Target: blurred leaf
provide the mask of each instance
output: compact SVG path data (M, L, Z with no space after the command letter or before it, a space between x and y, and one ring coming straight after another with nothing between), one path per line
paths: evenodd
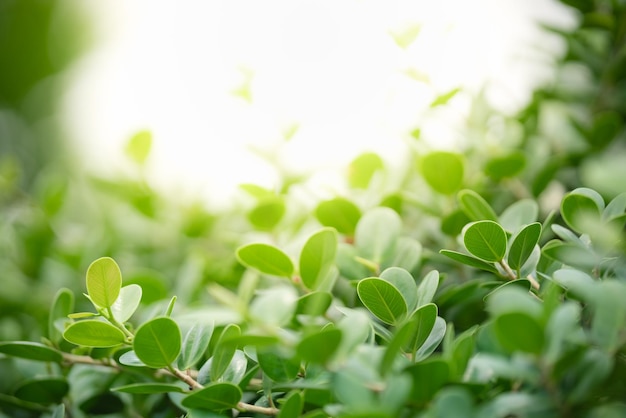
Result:
M591 217L599 219L601 214L604 209L604 202L601 196L594 190L586 188L578 188L567 194L562 200L561 205L561 215L570 228L580 233L589 232L585 230L585 217Z
M275 287L259 291L257 296L253 300L249 307L249 315L251 319L267 326L283 326L289 322L293 316L298 302L297 293L294 287L290 286L275 286Z
M305 286L309 289L316 290L329 273L330 269L334 265L338 242L337 234L334 229L329 228L325 228L310 236L306 242L301 252L299 261L301 278Z
M463 157L459 154L442 151L436 151L428 154L420 160L421 173L428 184L432 189L442 194L449 195L457 191L463 183L464 167Z
M142 288L138 285L133 284L122 287L118 297L111 308L114 317L118 322L123 323L129 320L138 307L140 303L142 295Z
M493 179L497 181L506 178L513 177L522 172L526 165L526 155L521 151L515 151L509 154L492 158L488 160L484 168L486 174Z
M523 265L527 261L538 242L541 235L542 228L540 223L535 222L528 225L521 229L517 234L512 237L507 260L510 267L515 271L520 270Z
M358 223L355 234L355 244L360 256L378 264L390 254L394 251L397 238L399 237L402 224L400 217L396 212L388 208L379 208L372 209L365 213Z
M266 198L276 197L276 195L273 191L257 185L249 183L241 184L240 183L239 188L260 201Z
M374 174L378 171L384 169L384 163L380 156L372 152L368 152L360 155L351 162L349 166L348 178L350 186L354 188L366 189L369 185Z
M592 269L596 267L600 261L599 257L590 249L581 247L582 246L570 243L566 243L556 240L551 240L542 247L542 254L549 258L560 262L568 266L580 268L584 270L588 269Z
M263 273L273 275L291 278L294 271L294 267L292 261L286 254L276 247L267 244L259 243L253 243L238 248L236 254L238 260L247 267L255 269Z
M204 323L199 321L193 324L183 338L182 345L182 349L179 360L179 369L186 370L192 367L200 361L207 349L213 332L213 324Z
M118 265L112 258L107 257L103 257L96 260L88 267L86 281L88 294L91 300L97 307L106 308L111 307L119 295L122 282L121 272Z
M530 224L537 221L539 213L539 208L537 202L531 199L521 199L512 204L503 211L499 218L499 223L507 232L512 233L519 230L522 226Z
M315 316L322 315L329 309L333 299L332 293L315 291L316 292L310 292L298 298L295 315L301 314Z
M587 138L591 145L596 148L601 149L605 147L615 139L623 128L623 116L615 111L604 111L595 115L591 129L590 136Z
M522 351L537 354L541 353L544 343L544 331L536 319L522 312L511 312L502 314L495 317L494 325L496 334L500 343L506 349L512 352L517 351Z
M156 368L168 367L175 361L181 350L181 333L177 323L168 317L157 317L141 325L136 331L133 343L133 348L138 358L149 367Z
M143 165L148 157L151 150L152 144L152 132L144 130L137 133L131 137L127 144L125 149L126 155L130 157L134 162L140 165Z
M39 361L61 363L63 360L62 354L58 351L42 344L34 342L24 341L12 341L8 342L0 342L0 353L15 357Z
M498 270L497 270L493 264L489 263L477 258L469 256L465 254L449 250L440 250L440 253L454 260L475 268L490 272L494 274L499 274Z
M405 49L413 43L419 34L421 30L421 25L417 24L413 24L401 30L397 31L391 31L390 34L396 43L400 48Z
M468 217L472 221L490 220L496 222L498 219L496 214L487 201L478 194L472 190L464 189L459 192L457 196L460 206L463 211Z
M61 320L66 320L68 316L74 311L74 295L72 291L66 288L63 288L58 290L54 297L50 310L48 320L48 338L55 343L58 343L61 337L61 333L57 329L55 325L56 321Z
M439 272L435 270L432 270L424 277L419 285L417 290L418 298L416 306L419 308L431 302L433 299L438 287L439 283Z
M502 260L506 252L507 244L506 234L503 228L495 222L488 220L483 221L476 221L466 226L463 232L463 241L468 251L473 255L487 262L498 262Z
M473 398L464 387L445 387L437 393L433 402L434 417L437 418L455 417L470 416L475 416L474 412L474 402Z
M431 108L447 104L455 95L461 91L461 89L459 88L455 88L445 93L440 95L434 99L430 106Z
M286 358L280 355L273 350L258 350L257 352L258 362L264 374L274 381L279 382L288 382L295 378L300 369L300 361L296 359Z
M286 210L284 200L279 196L273 196L260 199L258 203L248 214L248 218L252 225L256 228L263 231L270 231L276 227L283 217Z
M456 236L460 234L464 226L471 221L464 211L459 209L450 213L444 217L441 221L441 230L446 234L452 236Z
M246 371L248 364L247 358L243 351L239 350L235 350L231 360L226 369L219 378L214 380L211 376L212 362L213 364L214 357L208 359L198 372L197 380L199 383L204 385L211 381L220 382L228 382L239 385L245 378L247 373Z
M300 417L304 406L304 399L302 395L299 391L293 391L287 395L283 404L280 408L280 410L277 416L279 418L289 418Z
M354 235L357 224L361 216L361 211L354 203L347 199L339 197L329 200L323 201L316 207L315 216L322 225L335 228L340 233L350 236Z
M413 381L410 400L418 405L422 405L430 401L440 388L441 388L448 382L450 370L447 361L439 358L434 358L409 366L406 370L410 375Z
M214 383L204 387L203 389L195 390L189 395L182 400L182 405L187 408L191 408L220 411L225 409L236 408L243 395L241 389L236 385L230 383L221 382Z
M615 280L607 280L602 281L596 288L594 296L594 314L591 326L590 334L593 341L608 352L613 352L619 349L624 343L623 332L626 327L626 304L623 303L626 298L626 286L622 283Z
M341 330L334 328L324 328L324 329L304 337L300 341L296 347L296 352L299 357L306 362L317 364L326 364L331 358L339 346L342 336Z
M69 391L69 385L65 378L53 377L38 377L22 382L15 390L14 395L18 398L24 401L42 404L47 404L60 403Z
M388 324L394 325L407 314L407 305L404 298L397 288L387 281L378 278L372 277L361 280L357 286L357 292L359 297L365 306L380 320Z
M121 330L108 323L97 320L85 320L76 322L67 327L63 335L66 340L77 345L89 347L111 347L119 345L126 341L124 334Z
M136 353L132 350L131 350L124 353L119 357L118 362L121 364L132 367L146 367L146 363L145 365L137 356Z
M185 393L184 389L174 384L160 383L135 383L111 388L112 391L134 394L151 394L168 393L172 392L177 393Z
M613 198L605 208L602 214L602 218L605 222L609 222L616 219L623 219L626 212L626 191Z
M215 382L220 378L227 369L231 362L236 351L237 345L229 342L229 339L238 338L241 334L241 328L235 324L229 324L224 329L213 351L210 373L211 380Z
M430 333L423 344L420 346L415 354L414 362L419 362L429 357L437 348L440 344L444 338L447 329L445 320L439 316L435 319L435 323Z

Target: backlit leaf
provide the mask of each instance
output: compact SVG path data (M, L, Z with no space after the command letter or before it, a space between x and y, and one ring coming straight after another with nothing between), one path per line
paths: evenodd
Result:
M487 220L470 223L464 230L463 235L463 239L466 249L473 255L487 262L498 262L502 260L506 252L507 242L506 234L503 228L495 222Z
M300 275L305 286L309 289L316 290L329 273L330 269L334 264L338 242L337 234L334 229L329 228L325 228L311 235L306 242L301 252L299 261Z
M253 268L263 273L273 275L286 277L290 278L294 271L294 267L290 258L283 252L279 249L268 244L260 243L253 243L238 248L236 254L239 261L244 265L248 267Z
M355 244L360 256L375 263L379 263L390 254L394 252L396 240L399 236L402 224L401 220L398 214L390 208L378 207L366 212L360 220L357 226L355 234Z
M87 290L91 300L97 307L106 308L111 307L119 295L122 282L122 276L118 264L111 258L107 257L103 257L96 260L88 267L86 281Z
M420 160L421 173L428 184L432 189L442 194L449 195L457 191L462 185L464 173L464 166L463 157L459 154L442 151L436 151L428 154Z
M64 332L63 337L68 341L77 345L89 347L111 347L119 345L126 341L125 337L122 331L109 323L97 320L85 320L71 324Z
M351 201L342 197L338 197L333 199L321 202L317 207L315 211L315 216L322 225L329 227L334 227L340 233L350 236L354 235L356 226L361 216L361 210Z
M140 303L142 295L142 288L138 285L133 284L122 287L118 297L111 307L114 317L118 322L123 323L129 320L138 307Z
M143 324L137 329L133 343L133 348L138 358L145 364L150 367L157 368L166 367L172 364L178 356L181 350L181 332L176 322L168 317L157 317Z

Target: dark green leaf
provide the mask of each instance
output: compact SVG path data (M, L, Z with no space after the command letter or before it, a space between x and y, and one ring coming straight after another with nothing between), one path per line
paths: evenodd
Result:
M168 367L175 361L181 350L181 332L176 322L168 317L157 317L145 323L138 328L134 337L133 346L135 353L140 360L149 367L156 368Z
M379 278L372 277L361 280L357 286L357 292L359 297L363 303L377 318L386 323L391 325L395 324L404 317L407 313L408 308L405 300L397 288L388 282Z
M499 274L498 270L495 267L492 263L488 263L482 260L469 256L465 254L449 250L440 250L440 253L454 260L470 266L476 268L490 272L494 274Z
M43 377L39 378L35 378L21 383L19 387L14 391L14 396L24 401L42 404L47 404L60 403L69 390L69 384L64 378L54 377Z
M253 268L263 273L273 275L286 277L290 278L294 271L294 267L292 261L286 254L276 247L267 244L259 243L253 243L238 248L236 254L239 261L244 265L248 267Z
M193 391L190 395L186 396L182 401L182 405L187 408L192 408L219 411L225 409L236 408L243 395L239 386L230 383L220 382L206 386L202 389Z
M523 228L514 236L513 236L507 259L509 266L514 270L519 270L529 258L533 250L539 241L542 229L541 224L536 222L528 225Z
M0 342L0 352L10 356L27 359L39 361L61 363L63 359L62 354L58 351L42 344L34 342L22 341L12 341L10 342Z
M448 362L437 357L436 359L429 359L413 365L405 370L410 374L413 383L410 398L415 404L422 405L431 400L435 393L448 382L450 372Z
M540 353L544 344L544 332L541 326L536 319L522 312L512 312L496 316L494 326L496 335L502 347L512 352L517 351L521 351L536 354Z
M285 401L281 407L279 412L277 416L279 418L289 418L300 417L304 406L304 399L300 391L293 391L288 395L286 396Z
M68 341L74 344L89 347L113 347L124 343L126 339L122 331L111 324L96 320L86 320L72 323L64 332L63 337Z
M301 339L296 348L297 355L303 360L310 363L325 364L329 361L339 346L341 340L342 334L340 330L336 328L324 328L321 331L308 335Z
M502 260L506 252L507 244L507 240L506 233L502 227L495 222L489 220L473 222L465 227L463 234L463 241L468 251L473 255L487 262L498 262Z
M177 393L185 393L184 389L174 384L160 383L135 383L111 388L112 391L135 394L147 394L170 393L172 392Z
M500 180L504 178L513 177L519 174L526 166L526 155L521 151L515 151L510 154L496 157L490 159L487 162L484 169L485 173L494 180Z
M60 320L67 320L68 315L74 311L74 295L70 289L62 288L57 291L50 309L48 321L48 337L51 341L58 343L61 337L61 333L54 324Z
M442 194L449 195L457 191L462 186L464 171L464 166L463 157L459 154L442 151L435 151L423 157L420 163L421 173L428 184L432 189Z

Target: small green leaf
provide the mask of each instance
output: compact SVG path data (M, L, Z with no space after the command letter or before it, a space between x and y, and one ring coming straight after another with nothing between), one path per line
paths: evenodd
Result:
M461 91L461 89L459 88L455 88L445 93L440 95L434 99L430 106L431 108L434 107L447 104L457 93Z
M600 195L594 190L586 188L578 188L567 194L562 200L561 205L561 215L569 227L575 231L581 233L590 232L585 230L585 226L586 218L592 218L599 219L601 214L604 209L604 201Z
M241 334L241 329L235 324L229 324L224 329L215 347L211 365L210 374L212 381L219 379L229 366L237 348L237 345L229 341L229 340L238 338Z
M201 384L205 384L212 381L219 382L228 382L238 384L244 379L247 373L246 368L247 370L248 361L246 356L242 350L236 350L228 366L219 379L212 379L210 374L214 357L208 359L198 372L197 381ZM253 370L254 368L249 369Z
M111 307L119 295L122 282L122 276L118 264L111 258L105 256L94 261L89 267L87 271L86 284L88 293L91 300L97 307L106 308Z
M240 183L239 188L246 192L251 196L259 200L261 200L265 198L269 198L276 195L273 191L257 185L249 183L241 184Z
M276 350L266 349L262 350L257 350L257 354L258 362L264 374L275 382L287 382L293 380L300 370L300 361L292 358L287 358L277 353Z
M544 344L544 331L536 319L522 312L511 312L496 316L494 324L494 329L497 337L502 347L511 352L520 351L536 354L540 353Z
M109 389L113 391L134 394L148 394L171 393L185 393L184 389L174 384L160 383L134 383L126 385L116 387Z
M493 273L494 274L499 274L498 270L497 270L493 264L484 261L474 257L469 256L465 254L454 251L448 250L440 250L440 253L454 260L462 263L469 266Z
M400 234L402 223L400 216L390 208L379 207L370 210L363 215L357 226L355 234L355 245L361 257L372 261L378 264L388 256L394 252L396 241Z
M68 341L77 345L89 347L111 347L123 344L126 340L122 331L111 324L97 320L86 320L72 323L64 332L63 337Z
M484 171L488 176L497 181L502 179L516 176L526 167L526 155L521 151L515 151L509 154L492 158L485 164Z
M301 392L297 391L293 391L285 397L285 401L281 407L277 416L279 418L289 418L300 417L304 406L304 398Z
M472 190L464 189L459 192L457 196L460 206L464 213L473 221L489 220L493 221L497 221L497 215L484 198Z
M114 317L118 322L123 323L129 320L138 307L140 303L142 295L142 288L138 285L133 284L122 287L118 297L111 307Z
M208 347L213 331L213 323L208 324L199 321L193 324L190 329L186 332L182 342L182 349L179 360L179 368L183 370L191 368L202 358Z
M314 316L323 315L331 305L333 297L331 293L314 291L316 292L308 293L300 297L297 302L296 311L296 315L309 315Z
M519 270L529 258L533 250L539 241L540 235L541 237L542 228L540 223L535 222L524 227L514 236L513 236L507 259L509 266L514 270Z
M418 298L417 287L415 280L411 274L404 269L397 267L391 267L380 273L380 278L387 281L396 287L405 300L408 310L411 311L416 307Z
M64 378L54 377L38 377L21 383L19 387L15 390L14 395L17 398L27 402L32 402L40 404L47 404L60 403L69 391L69 384Z
M357 286L357 292L359 297L365 306L380 320L388 324L394 325L406 315L408 310L406 302L402 295L395 286L388 282L379 278L372 277L361 280Z
M623 219L625 215L626 209L626 192L620 194L611 200L604 210L602 214L602 218L605 222L609 222L615 219Z
M165 317L171 317L177 298L177 296L173 296L168 304L168 305L164 314Z
M422 245L416 240L414 238L401 236L397 239L395 249L388 259L384 260L384 267L395 267L402 268L408 271L414 271L417 267L420 261L422 254Z
M126 146L125 151L127 155L135 162L140 165L144 164L150 152L152 144L152 135L150 131L144 130L138 132L131 137Z
M308 335L301 339L296 348L297 355L303 360L310 363L321 364L326 364L331 358L339 346L342 336L342 334L340 330L336 328L324 328L321 331Z
M493 221L487 220L483 221L477 221L467 225L463 233L463 239L466 249L473 255L487 262L498 262L503 259L506 252L507 244L507 240L506 233L500 225Z
M459 154L442 151L436 151L428 154L421 159L420 166L422 175L430 187L437 192L442 194L449 195L457 191L462 185L464 173L464 166L463 157Z
M418 308L430 303L433 299L438 287L439 283L439 271L433 270L428 273L422 280L418 287L417 292L418 296L417 305Z
M395 42L400 48L405 49L408 47L414 42L421 31L422 27L418 24L412 24L400 30L394 31L390 31L390 34Z
M471 221L462 209L457 209L443 217L441 221L441 231L447 235L455 237L460 234L464 226Z
M348 178L350 186L354 188L366 189L369 185L376 171L384 169L384 164L382 159L376 154L369 151L358 156L350 163L349 167Z
M338 242L337 234L335 230L330 228L325 228L311 235L303 247L300 256L299 262L300 274L302 281L307 288L311 290L317 290L318 286L322 283L329 273L335 261Z
M42 344L34 342L22 341L12 341L8 342L0 342L0 353L15 357L39 361L61 363L63 360L62 354L58 351Z
M450 373L448 362L442 359L439 358L435 359L430 359L413 365L406 369L413 381L412 389L410 398L413 403L420 404L424 404L433 398L436 392L448 382Z
M290 258L283 252L279 249L268 244L260 243L253 243L238 248L236 254L239 261L247 267L255 269L263 273L273 275L291 278L294 271L294 267Z
M146 367L146 364L145 364L138 358L136 354L133 350L129 350L121 355L118 360L119 363L127 366L134 367Z
M282 197L278 196L272 196L261 199L253 209L248 214L248 219L255 228L262 231L271 231L276 227L283 217L286 211L285 203Z
M512 204L503 211L499 218L500 225L508 232L512 233L519 230L523 226L537 221L539 210L537 202L531 199L521 199Z
M606 279L598 284L593 295L594 303L594 315L591 326L590 335L593 341L608 352L613 352L619 349L623 344L623 331L626 324L626 306L623 301L626 300L626 286L622 283L613 279Z
M339 233L350 236L353 236L358 222L361 216L361 210L351 201L342 197L338 197L333 199L321 202L317 207L315 211L315 216L322 225L329 227L334 227Z
M149 367L156 368L168 367L175 361L181 350L181 332L176 322L168 317L157 317L145 323L138 328L135 335L133 343L133 348L138 358Z
M193 408L207 410L218 411L226 409L236 408L243 395L240 387L231 383L219 382L206 386L202 389L193 391L190 395L186 396L182 401L182 405L186 408Z
M48 338L55 343L58 343L61 337L61 333L54 324L59 320L66 320L69 314L73 313L74 307L74 295L72 291L66 288L62 288L57 291L50 309L48 323Z
M438 310L436 305L432 303L429 303L422 306L414 312L404 326L410 330L409 337L404 346L407 350L407 351L413 355L422 347L430 335L434 327L436 321Z
M444 319L438 316L435 320L435 323L431 331L426 340L417 351L414 358L414 362L418 362L423 360L427 358L435 351L442 341L446 333L447 328L446 323Z

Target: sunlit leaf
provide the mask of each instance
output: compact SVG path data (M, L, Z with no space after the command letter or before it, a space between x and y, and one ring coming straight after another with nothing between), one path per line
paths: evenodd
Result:
M89 347L111 347L119 345L126 341L125 337L122 331L111 324L97 320L85 320L71 324L64 332L63 337L68 341L74 344Z
M359 297L365 306L380 320L388 324L395 324L406 315L408 309L405 299L395 286L388 282L379 278L372 277L361 280L357 286L357 292Z
M487 220L496 221L498 220L496 213L494 211L484 198L472 190L464 189L459 192L457 196L460 206L463 211L468 217L470 220L475 221Z
M376 172L383 169L384 165L383 161L379 155L371 152L366 152L355 158L349 165L348 179L351 187L365 189L369 186L372 178Z
M138 307L140 303L142 295L142 288L138 285L133 284L122 287L118 297L111 308L114 317L118 322L123 323L129 320Z
M360 256L379 264L385 257L392 253L395 248L395 244L400 232L402 223L398 214L391 209L378 207L371 210L365 213L358 223L355 234L355 243Z
M138 328L135 335L133 343L133 348L138 358L145 364L150 367L157 368L166 367L172 364L178 356L181 350L181 332L176 322L168 317L157 317L145 323Z
M264 231L269 231L275 228L282 219L286 211L284 200L279 196L269 196L271 197L262 198L252 210L248 214L248 219L253 226L258 229Z
M140 131L133 135L127 143L125 149L126 154L136 163L140 165L143 165L147 159L150 153L152 145L152 132L145 130Z
M338 242L337 234L334 229L325 228L311 235L306 242L301 252L299 261L300 273L301 278L305 286L312 290L316 290L321 282L327 277L331 268L334 264Z
M91 301L99 307L106 308L111 307L119 295L121 289L122 277L119 267L113 259L108 257L103 257L94 261L89 267L87 271L86 284L88 293Z
M335 228L340 233L350 236L354 235L357 224L361 216L361 210L351 201L342 197L338 197L330 200L322 201L317 207L315 211L315 216L322 225Z
M428 154L421 159L420 163L421 173L428 184L432 189L442 194L448 195L457 191L462 185L464 173L464 166L463 157L459 154L442 151L436 151Z
M526 155L521 151L515 151L509 154L492 158L488 160L484 168L486 174L495 180L500 180L504 178L513 177L519 174L526 166Z
M507 242L506 234L503 228L495 222L488 220L470 223L464 230L463 235L463 239L466 249L474 256L488 262L498 262L502 260L506 252Z
M273 275L287 277L291 277L295 268L290 258L283 252L279 249L268 244L260 243L253 243L238 248L236 254L239 261L246 266L257 270L263 273Z
M509 266L514 270L519 270L529 258L533 250L537 244L541 235L542 228L540 223L536 222L528 225L521 229L512 239L507 259Z

